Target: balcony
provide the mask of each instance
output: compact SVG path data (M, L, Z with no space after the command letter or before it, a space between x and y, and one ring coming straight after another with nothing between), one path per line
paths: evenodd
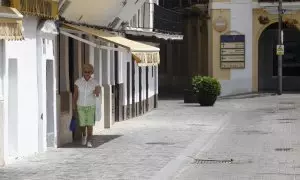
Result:
M129 24L129 27L132 29L151 32L153 31L155 32L159 32L171 34L181 34L183 29L183 15L174 11L164 8L154 3L145 3L135 16L134 15Z
M159 0L159 5L163 7L168 9L172 9L174 10L187 8L197 4L207 5L209 2L209 0Z
M153 26L153 28L154 31L170 32L175 32L179 33L183 31L183 18L182 14L180 14L174 11L166 9L158 5L154 4Z

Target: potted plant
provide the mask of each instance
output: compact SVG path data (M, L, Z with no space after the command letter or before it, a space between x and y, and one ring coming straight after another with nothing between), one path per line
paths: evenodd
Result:
M206 76L194 76L192 80L192 84L194 93L196 94L198 101L198 103L202 106L213 106L218 96L220 95L221 91L221 86L218 80L212 77Z

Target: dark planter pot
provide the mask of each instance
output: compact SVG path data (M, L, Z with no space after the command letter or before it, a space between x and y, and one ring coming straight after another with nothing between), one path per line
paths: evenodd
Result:
M199 95L198 98L198 103L202 106L213 106L215 103L217 99L217 96L211 96L203 95Z
M197 97L192 90L188 89L185 89L184 92L184 103L198 103L198 101Z

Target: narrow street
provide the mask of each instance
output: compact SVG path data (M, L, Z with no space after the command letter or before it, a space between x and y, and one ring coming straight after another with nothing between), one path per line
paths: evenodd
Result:
M201 107L197 104L185 104L179 100L160 100L159 108L143 116L115 124L112 129L96 132L95 141L96 147L91 149L84 148L78 145L68 145L64 148L56 149L31 157L17 160L3 168L0 168L0 180L67 180L71 179L82 180L142 180L146 179L159 180L169 179L188 180L240 180L244 179L263 180L294 180L300 179L300 95L283 95L279 96L269 96L244 99L227 99L219 100L214 107Z

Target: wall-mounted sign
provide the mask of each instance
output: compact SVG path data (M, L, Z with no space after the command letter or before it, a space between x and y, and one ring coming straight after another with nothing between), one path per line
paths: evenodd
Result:
M276 53L278 56L282 55L280 56L284 55L284 45L277 45L276 52Z
M222 69L238 69L245 68L245 35L221 35L220 40L220 65Z
M227 23L226 19L222 17L218 17L214 22L213 25L215 30L219 32L222 32L226 30L227 28Z

